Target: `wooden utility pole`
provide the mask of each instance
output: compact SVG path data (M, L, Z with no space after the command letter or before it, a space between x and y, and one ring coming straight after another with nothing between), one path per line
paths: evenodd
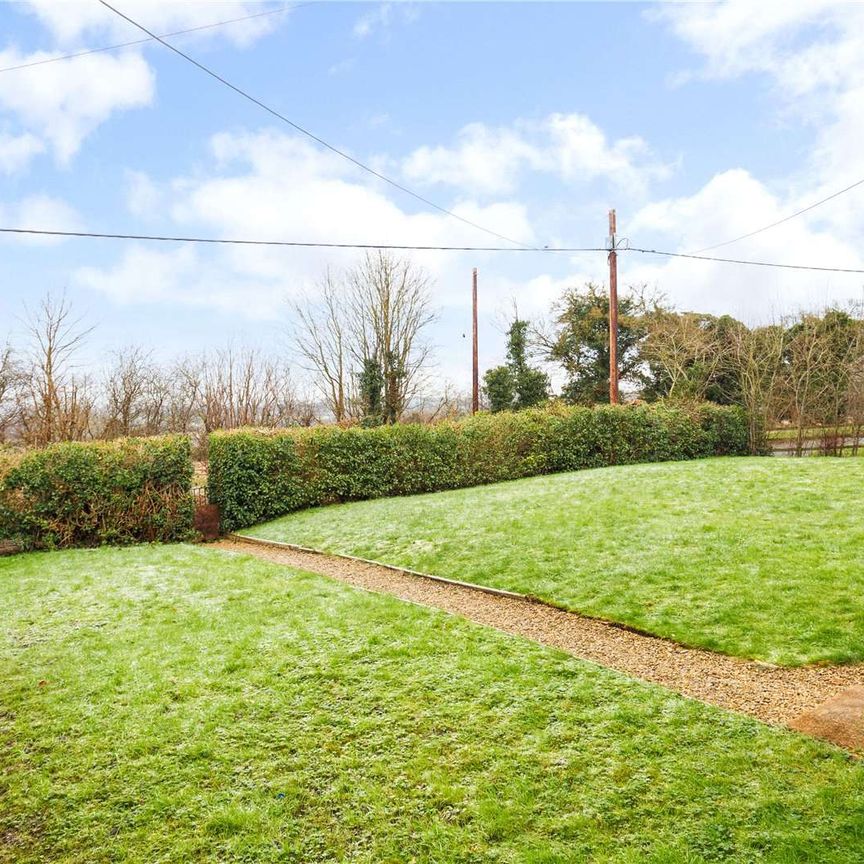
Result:
M479 409L479 379L478 356L478 315L477 268L473 268L472 275L472 414L476 414Z
M616 213L613 208L608 214L609 222L609 310L609 391L611 404L618 404L619 400L618 347L618 311L617 278L616 227Z

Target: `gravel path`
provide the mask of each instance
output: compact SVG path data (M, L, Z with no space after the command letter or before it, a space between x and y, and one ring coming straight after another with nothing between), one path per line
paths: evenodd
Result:
M249 554L280 564L334 578L360 588L434 608L546 645L713 705L748 714L766 722L784 725L850 687L864 684L864 663L846 666L781 668L682 646L665 639L639 634L615 625L568 612L518 596L487 593L465 585L436 581L405 570L277 545L229 539L214 544L216 549Z

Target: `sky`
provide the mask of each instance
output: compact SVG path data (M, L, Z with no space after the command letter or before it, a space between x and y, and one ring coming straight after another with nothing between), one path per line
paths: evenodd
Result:
M160 35L266 11L266 15L170 38L174 44L304 128L446 210L528 246L604 247L609 207L617 210L619 236L635 247L689 252L726 241L784 217L864 177L864 4L763 2L684 4L596 3L270 3L116 0L116 7ZM324 242L510 246L389 186L250 103L155 42L17 69L9 67L141 38L142 33L97 2L36 1L0 4L0 227ZM24 311L48 292L65 295L96 329L90 338L90 363L133 343L163 358L229 343L291 352L291 298L313 294L325 271L349 268L362 252L319 249L238 248L75 238L23 238L0 236L0 340L20 333ZM470 287L472 266L480 269L480 370L502 362L504 321L515 304L521 317L542 320L565 287L607 280L606 255L506 252L413 253L431 277L438 319L428 335L436 350L439 378L464 389L470 383ZM797 310L863 299L864 274L801 272L628 253L620 254L619 284L646 285L680 309L732 314L753 324ZM864 184L795 219L713 253L736 258L820 266L863 268Z

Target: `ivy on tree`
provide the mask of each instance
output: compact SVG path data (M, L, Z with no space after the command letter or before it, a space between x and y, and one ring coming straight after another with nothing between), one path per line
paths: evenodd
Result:
M363 360L361 371L358 375L358 383L362 412L362 426L380 426L385 420L384 401L384 392L385 378L379 362L374 358L368 357Z
M539 404L548 398L549 383L547 375L541 370L531 367L527 362L528 332L529 322L516 317L507 332L507 363L489 370L484 375L484 388L488 398L492 412L523 409Z

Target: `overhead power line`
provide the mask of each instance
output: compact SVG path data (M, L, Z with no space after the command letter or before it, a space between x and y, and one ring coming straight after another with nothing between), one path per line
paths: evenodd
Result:
M0 68L0 73L35 67L61 61L69 60L93 54L111 51L143 44L154 41L154 37L149 36L144 38L106 46L83 50L78 52L31 61L11 66ZM290 11L315 4L308 2L264 11L236 18L211 23L159 35L162 39L206 30Z
M314 241L299 241L198 237L192 236L73 231L12 227L0 227L0 234L27 236L37 236L180 243L274 247L412 251L492 252L558 254L593 253L609 253L608 247L489 246L376 243L349 243ZM814 265L804 265L700 255L621 245L616 247L616 252L623 254L629 252L703 261L794 270L864 274L864 269L831 267Z
M834 272L845 273L864 274L864 269L831 267L827 266L791 264L776 262L771 262L700 255L695 253L681 253L635 247L630 246L621 251L635 252L639 253L712 262L729 263L742 265L786 269L804 271Z
M330 151L345 159L366 172L430 207L471 227L509 243L528 248L526 244L494 231L457 214L428 199L364 163L298 124L243 89L232 83L217 73L142 25L104 0L98 0L102 5L214 79L244 98Z
M488 252L576 253L585 252L607 252L603 247L563 247L424 245L381 243L352 243L245 239L118 233L73 231L8 227L0 227L0 234L120 240L132 240L202 244L276 247L421 251Z
M697 250L691 254L696 255L730 245L749 238L785 223L830 201L864 184L864 177L846 187L787 216L774 222L735 238Z

